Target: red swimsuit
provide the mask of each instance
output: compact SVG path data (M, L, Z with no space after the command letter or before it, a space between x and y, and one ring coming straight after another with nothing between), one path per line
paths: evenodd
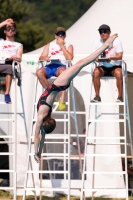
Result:
M54 85L54 83L53 83L51 84L50 84L48 88L44 91L39 99L37 106L37 111L41 105L47 105L50 109L51 112L52 110L51 104L50 106L46 101L47 97L49 96L51 92L56 91L60 92L61 91L65 90L71 85L69 84L65 86L58 86Z

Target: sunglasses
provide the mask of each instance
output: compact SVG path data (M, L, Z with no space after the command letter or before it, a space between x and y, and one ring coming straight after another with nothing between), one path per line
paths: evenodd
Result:
M109 30L99 30L100 36L103 32L105 34L109 33Z
M6 30L8 33L10 31L15 32L15 29L7 27Z
M66 33L62 31L58 31L60 32L56 33L57 36L65 36L66 34Z

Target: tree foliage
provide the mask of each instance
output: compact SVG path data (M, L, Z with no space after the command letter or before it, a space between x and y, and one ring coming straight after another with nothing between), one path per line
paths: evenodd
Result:
M54 31L58 26L63 26L67 29L83 15L96 0L0 0L0 21L2 21L8 18L13 18L17 25L17 33L15 39L17 41L21 42L24 46L24 52L28 52L36 49L51 41L53 39ZM0 30L0 36L3 37L3 32L4 31Z

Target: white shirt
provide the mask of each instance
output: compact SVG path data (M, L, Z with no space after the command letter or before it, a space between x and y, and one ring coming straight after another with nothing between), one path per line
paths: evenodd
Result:
M116 38L113 43L109 48L105 50L106 57L109 58L110 56L114 56L117 54L115 53L122 52L123 52L123 49L121 41L117 38ZM99 62L99 66L104 66L108 68L111 67L115 66L119 66L122 65L122 61L116 60L112 60L109 62ZM103 41L101 38L97 40L96 40L93 45L92 50L93 53L95 51L102 46L104 42Z
M12 56L17 56L17 52L18 48L23 44L13 41L11 41L0 39L0 60L5 60L6 58L10 58Z
M51 60L54 59L59 59L60 60L62 64L66 64L67 62L63 52L60 46L56 44L56 40L54 41L52 41L49 46L49 48L48 57L49 55ZM67 48L71 45L69 43L65 42L65 45L64 45L67 51L69 49Z

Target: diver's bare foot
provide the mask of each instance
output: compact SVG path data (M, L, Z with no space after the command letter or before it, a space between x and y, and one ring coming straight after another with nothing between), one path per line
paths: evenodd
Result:
M106 40L105 44L108 46L110 46L110 45L115 39L116 38L118 37L118 34L114 34L112 35Z

